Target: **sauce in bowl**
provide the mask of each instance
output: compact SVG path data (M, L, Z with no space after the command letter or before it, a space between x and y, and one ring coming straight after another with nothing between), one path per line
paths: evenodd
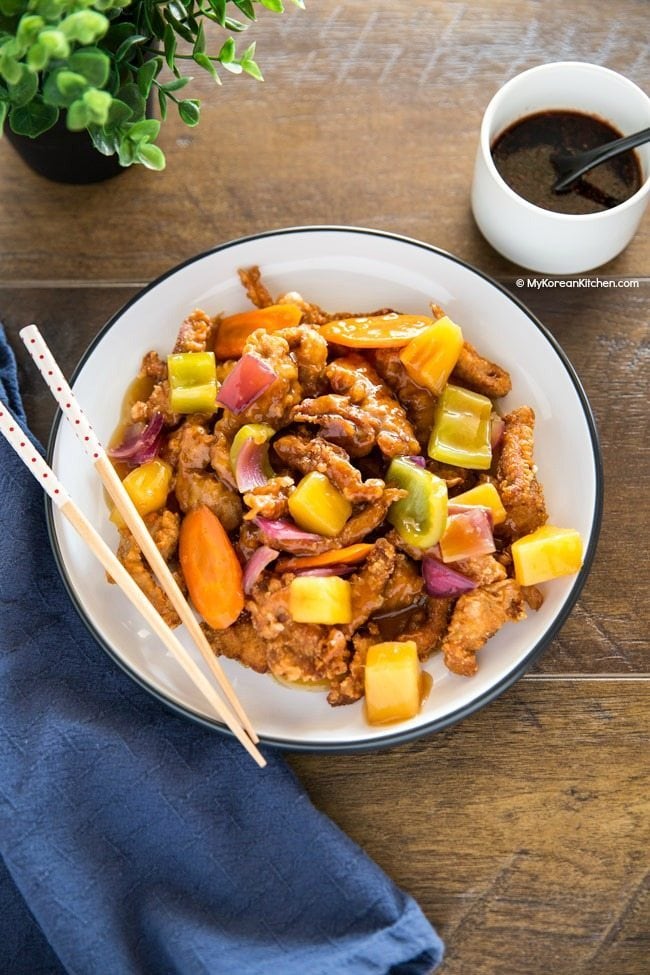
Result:
M577 180L567 190L557 193L552 188L559 176L551 160L552 153L565 151L580 152L594 148L621 137L622 133L600 118L576 111L550 110L532 114L516 121L497 137L491 147L493 161L503 180L520 196L531 203L544 209L566 214L588 214L610 209L622 203L636 193L643 183L638 157L632 149L596 167Z

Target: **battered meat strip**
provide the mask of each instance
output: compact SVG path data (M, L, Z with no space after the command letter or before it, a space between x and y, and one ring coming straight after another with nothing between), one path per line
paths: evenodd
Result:
M465 559L454 562L451 567L472 580L479 586L483 586L494 583L506 578L507 572L504 566L491 555L488 554L483 556Z
M266 644L268 668L277 676L292 681L320 681L337 677L346 671L350 653L345 636L338 628L319 625L294 622L289 611L289 581L294 577L288 574L281 580L271 577L267 582L261 581L255 586L246 606L259 636Z
M333 538L320 537L312 540L289 541L284 539L280 542L256 524L246 523L240 534L240 542L243 542L247 549L254 548L261 544L297 555L313 555L354 544L362 540L371 532L380 526L384 520L386 512L392 503L404 496L404 492L396 488L386 488L381 498L363 508L357 513L352 515L339 535ZM250 525L248 532L243 530Z
M274 520L285 517L289 514L288 499L295 487L293 478L286 476L279 476L270 479L266 485L254 488L244 495L244 502L250 509L244 516L244 520L251 520L258 516Z
M352 620L342 629L348 638L365 623L373 613L382 608L385 601L385 590L395 568L396 553L394 547L384 539L379 539L369 554L363 567L350 577L352 609Z
M322 392L326 385L325 380L325 371L328 355L328 346L326 341L314 327L304 324L290 328L285 328L276 333L282 337L287 343L290 351L298 366L298 377L303 397L315 396Z
M120 530L120 539L117 552L117 557L169 627L177 627L180 621L168 598L156 581L137 544L131 533L126 526ZM143 518L164 560L169 564L174 557L177 550L180 521L178 514L165 509L161 512L152 513ZM179 583L179 573L174 573Z
M313 399L306 399L293 410L291 420L319 426L324 437L346 451L349 456L357 458L368 455L377 441L378 425L375 419L360 407L352 403L349 397L333 394L326 394Z
M284 463L304 474L314 471L324 474L339 489L346 499L353 503L369 502L380 498L385 488L384 482L380 479L369 479L364 482L358 469L350 463L349 455L341 448L320 437L308 439L294 435L285 435L274 442L274 451Z
M545 505L542 487L537 478L533 457L535 415L529 406L523 406L504 416L504 428L496 471L496 485L508 517L499 532L511 539L530 533L545 523L548 517Z
M242 284L250 301L258 308L264 308L268 307L274 303L273 298L261 279L261 273L258 266L250 266L252 267L239 269L238 273Z
M203 622L201 626L215 654L224 656L239 661L244 665L259 673L264 673L268 671L266 645L252 623L248 613L243 612L237 621L226 629L218 631L214 630Z
M167 366L166 361L161 358L155 351L149 351L143 358L138 378L143 377L149 377L156 382L160 382L167 377Z
M226 531L235 531L241 523L243 514L242 503L238 493L222 482L212 473L180 468L175 478L174 489L179 506L184 513L205 505L218 517Z
M209 347L213 329L213 322L202 309L195 309L184 321L181 326L173 350L174 354L193 352L204 352Z
M353 703L364 696L364 682L365 666L368 650L375 643L382 642L376 627L370 626L367 632L355 633L352 639L353 651L347 670L344 674L330 681L330 690L327 697L328 703L332 706L339 706Z
M372 361L378 373L394 393L406 411L420 445L425 448L429 440L434 420L436 397L428 390L417 384L410 378L399 357L399 351L395 349L378 349L373 352Z
M498 365L486 359L480 355L473 345L466 341L463 344L459 358L450 377L450 382L459 384L492 399L504 396L511 391L512 385L509 373Z
M214 427L212 443L210 451L210 464L221 480L232 488L237 488L230 462L230 451L234 434L227 433L232 423L229 418L225 420L221 419L216 422Z
M504 623L524 619L526 615L522 592L515 580L508 578L461 595L455 605L447 632L442 643L444 663L454 673L465 676L473 676L477 671L476 654Z
M171 433L161 453L162 457L176 468L203 470L209 467L211 449L214 438L198 415L190 415L178 429Z
M162 413L166 426L176 426L182 417L171 410L170 401L170 391L168 379L165 379L155 384L151 393L146 401L137 401L131 408L131 417L134 422L148 422L155 413Z
M420 660L425 661L434 651L438 649L447 629L450 607L453 601L451 599L427 597L423 606L415 610L404 629L400 635L400 640L411 640L415 642Z

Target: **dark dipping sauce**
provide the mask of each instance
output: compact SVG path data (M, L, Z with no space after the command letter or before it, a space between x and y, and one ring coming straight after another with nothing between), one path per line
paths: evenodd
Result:
M599 165L578 179L567 189L558 193L552 189L559 175L551 160L551 155L556 152L580 152L595 148L621 137L621 133L608 123L594 116L572 111L554 110L536 113L520 119L507 128L492 144L491 153L497 170L506 183L519 195L531 203L545 209L566 214L588 214L610 209L624 202L641 187L643 177L635 150L630 150Z

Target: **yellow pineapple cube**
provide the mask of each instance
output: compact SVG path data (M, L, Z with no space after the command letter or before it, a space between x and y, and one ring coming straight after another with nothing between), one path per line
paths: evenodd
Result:
M351 593L350 582L337 576L322 577L318 576L298 576L290 583L289 598L289 611L294 622L333 625L350 623L352 618Z
M511 547L516 580L520 585L527 586L533 585L576 572L580 569L583 559L582 539L576 530L546 525L514 542Z
M409 719L415 716L420 710L422 674L415 641L402 642L387 642L371 646L368 651L365 667L365 690L367 717L370 724L381 724Z
M424 329L405 346L400 355L400 359L411 379L436 395L441 393L459 357L463 344L463 338L461 328L447 317L443 316L431 325Z
M504 522L506 518L506 512L501 500L500 496L494 484L490 482L486 482L475 487L449 500L451 505L474 505L489 508L491 512L493 524L496 526Z
M303 477L289 498L288 505L291 515L300 528L329 537L335 537L340 533L352 512L352 505L324 474L313 471Z

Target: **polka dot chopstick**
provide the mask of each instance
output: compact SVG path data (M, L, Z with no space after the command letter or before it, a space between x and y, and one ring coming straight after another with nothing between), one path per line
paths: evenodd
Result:
M7 408L0 404L0 432L100 563L145 620L208 701L219 719L225 723L261 768L267 763L263 757L217 694L213 686L131 577L112 551L74 503L57 477L40 455Z
M93 464L104 486L132 534L159 582L188 631L227 700L252 741L257 743L259 739L250 721L189 605L116 472L112 464L37 327L31 324L20 331L22 340L66 418Z

